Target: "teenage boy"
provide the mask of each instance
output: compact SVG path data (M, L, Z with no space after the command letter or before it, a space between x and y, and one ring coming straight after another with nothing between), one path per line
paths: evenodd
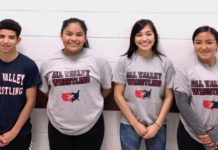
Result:
M11 19L5 19L0 22L0 150L28 150L31 142L31 129L30 116L31 112L34 107L36 99L37 86L41 85L41 80L38 69L36 65L33 60L22 54L17 51L16 47L21 40L20 36L21 30L21 26L15 21Z

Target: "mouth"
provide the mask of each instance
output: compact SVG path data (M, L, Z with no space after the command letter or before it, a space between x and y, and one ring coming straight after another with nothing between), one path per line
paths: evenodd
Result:
M73 47L78 47L80 45L76 43L68 43L68 46Z
M141 43L139 44L143 47L147 47L151 46L151 43L145 42L147 43Z
M200 52L201 55L205 56L209 54L209 52L207 51L203 51L205 52Z
M1 46L1 48L7 50L11 48L11 46Z

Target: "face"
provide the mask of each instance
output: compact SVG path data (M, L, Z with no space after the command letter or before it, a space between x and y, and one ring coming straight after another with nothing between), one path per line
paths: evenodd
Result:
M84 32L79 23L70 23L63 31L62 36L61 34L61 38L63 42L65 48L64 49L64 53L70 55L72 55L80 53L83 48L83 46L86 40L86 36Z
M194 41L194 45L195 51L200 61L202 62L210 65L211 64L215 63L216 59L215 57L218 46L217 44L218 44L213 34L209 32L203 32L199 33L195 38Z
M155 36L153 32L150 27L151 26L146 25L148 26L146 26L139 32L135 35L135 44L136 44L138 48L138 52L141 53L145 53L149 54L152 53L152 47L155 41Z
M11 53L15 51L16 51L16 45L20 42L20 38L17 38L16 33L15 31L6 29L1 29L0 32L0 52L5 53Z

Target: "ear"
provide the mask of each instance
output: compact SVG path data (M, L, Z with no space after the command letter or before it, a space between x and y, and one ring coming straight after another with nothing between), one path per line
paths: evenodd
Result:
M21 40L20 36L17 40L17 44L19 44Z

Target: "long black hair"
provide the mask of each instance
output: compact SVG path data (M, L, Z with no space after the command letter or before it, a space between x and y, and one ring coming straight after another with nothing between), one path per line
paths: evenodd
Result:
M127 51L124 55L127 55L128 58L131 58L134 53L136 53L136 52L138 49L137 45L135 43L135 38L136 34L142 30L145 26L149 26L154 34L155 38L155 41L152 47L152 50L155 55L160 56L158 55L162 55L165 56L160 52L158 50L158 34L156 29L152 21L147 19L143 19L139 20L134 24L131 32L130 41L129 47Z

